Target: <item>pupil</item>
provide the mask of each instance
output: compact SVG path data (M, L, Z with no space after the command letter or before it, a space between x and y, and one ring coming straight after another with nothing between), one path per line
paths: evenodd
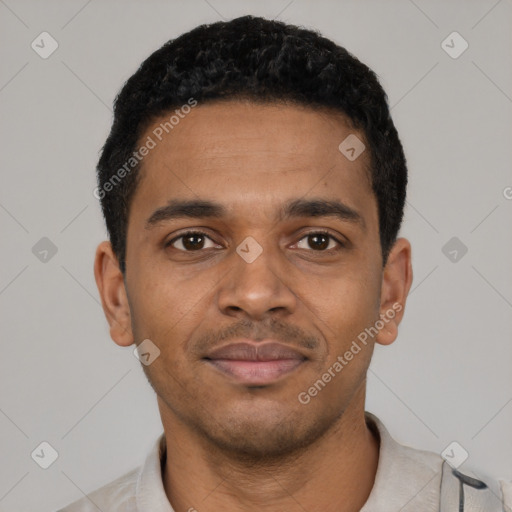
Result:
M309 238L314 241L313 244L317 244L316 249L326 249L328 246L328 238L326 235L320 234L316 234L314 235L310 235ZM323 243L318 244L319 243L317 243L319 239L323 239Z
M199 234L191 234L184 238L183 244L186 249L189 250L193 250L198 248L203 240L203 236ZM193 239L200 239L202 240L198 243L188 243Z

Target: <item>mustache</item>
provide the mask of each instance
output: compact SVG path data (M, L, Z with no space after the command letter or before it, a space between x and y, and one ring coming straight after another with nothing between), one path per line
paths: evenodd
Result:
M314 350L319 347L320 343L318 338L305 332L302 328L294 325L290 325L275 319L261 323L257 323L246 320L241 321L229 326L222 330L217 332L212 331L200 337L190 346L190 351L201 357L206 353L229 342L242 338L247 338L256 341L260 341L271 338L271 339L293 347Z

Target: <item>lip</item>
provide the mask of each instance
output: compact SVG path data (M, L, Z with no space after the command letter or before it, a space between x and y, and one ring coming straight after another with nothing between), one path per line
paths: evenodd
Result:
M215 368L226 375L243 384L257 386L267 385L285 377L304 363L307 358L298 351L283 344L271 341L253 342L244 340L244 341L231 344L216 349L207 355L204 359Z

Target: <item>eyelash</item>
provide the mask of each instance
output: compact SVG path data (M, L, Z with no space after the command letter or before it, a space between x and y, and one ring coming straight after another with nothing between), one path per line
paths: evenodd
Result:
M312 252L325 253L329 253L332 251L337 251L345 247L345 244L331 234L327 231L323 230L316 230L307 233L300 238L299 242L305 238L309 236L316 235L322 235L326 236L337 243L341 247L315 251L313 249L309 250ZM199 235L207 238L215 243L207 233L200 231L188 231L183 233L169 241L165 243L165 248L172 246L172 244L178 240L186 237L192 235ZM191 253L196 252L200 252L205 249L199 249L196 251L189 251L181 249L175 249L181 252L186 252Z

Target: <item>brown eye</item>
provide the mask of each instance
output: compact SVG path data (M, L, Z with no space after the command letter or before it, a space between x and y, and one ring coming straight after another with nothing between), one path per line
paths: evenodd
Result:
M179 250L189 252L197 251L208 247L204 247L208 240L213 244L209 247L212 247L215 245L211 239L203 232L187 232L175 238L169 242L166 246L171 246Z
M336 239L331 235L327 233L323 232L314 232L316 233L311 233L302 238L299 242L299 244L304 240L306 240L307 247L298 247L301 248L309 248L315 251L324 252L331 249L335 248L336 244L342 246L343 244ZM335 243L334 247L330 245L331 241Z

